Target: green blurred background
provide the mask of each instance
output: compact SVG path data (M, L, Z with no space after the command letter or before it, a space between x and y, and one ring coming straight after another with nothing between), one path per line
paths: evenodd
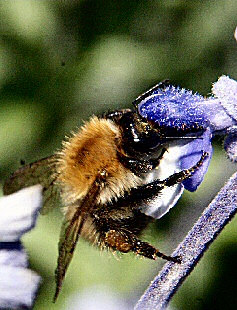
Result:
M21 159L30 162L51 154L60 147L64 136L74 130L92 115L112 109L131 107L131 101L147 88L168 77L174 83L206 95L210 93L211 85L222 73L237 79L237 44L232 36L237 23L237 4L236 0L200 1L163 0L139 1L67 0L63 1L25 0L6 1L0 0L0 167L1 185L7 176L18 167ZM52 304L54 289L54 272L57 256L57 243L62 217L58 209L48 216L39 218L37 227L23 239L29 254L31 267L42 276L43 281L34 309L92 309L85 302L96 297L96 291L102 300L112 298L112 304L130 309L163 265L161 260L155 262L137 258L131 254L123 255L118 261L109 253L101 253L81 239L63 286L63 290L56 304ZM171 305L172 309L237 309L237 303L237 237L237 219L234 219L213 244L193 272L174 297ZM151 242L168 255L183 238L204 209L231 174L236 170L236 166L227 160L222 147L223 140L216 138L214 156L204 183L194 194L185 193L179 203L163 218L150 226L143 238ZM102 290L107 293L99 295Z

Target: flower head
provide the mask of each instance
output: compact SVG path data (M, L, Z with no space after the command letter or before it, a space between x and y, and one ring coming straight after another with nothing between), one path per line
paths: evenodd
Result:
M205 99L200 95L194 94L190 91L177 87L168 84L165 88L160 88L156 90L148 97L142 101L138 106L138 110L141 116L145 117L145 118L158 124L158 126L163 126L181 131L183 127L190 128L198 128L202 127L206 128L208 125L208 121L205 117L202 105L199 104Z
M213 97L205 98L198 94L181 88L170 85L157 89L149 96L140 102L138 109L139 114L153 124L158 128L165 128L166 135L163 139L163 143L168 141L170 146L169 155L172 159L174 168L174 173L181 169L188 169L197 163L204 151L209 154L201 168L196 171L190 179L184 181L183 185L187 190L192 191L196 190L201 183L208 168L212 154L212 147L211 142L213 135L219 134L223 134L227 135L225 144L225 148L232 160L235 159L237 148L237 136L236 132L237 120L237 82L223 75L212 87ZM175 152L171 151L175 148Z
M212 92L223 108L225 112L229 117L232 123L225 131L226 137L224 146L228 156L232 161L237 161L237 82L234 80L226 76L221 76L217 82L213 84Z

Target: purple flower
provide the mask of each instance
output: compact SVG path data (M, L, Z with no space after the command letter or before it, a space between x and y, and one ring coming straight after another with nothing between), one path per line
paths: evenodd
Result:
M212 154L212 148L211 141L213 136L217 134L222 134L227 135L225 142L225 148L229 156L232 160L236 160L237 142L237 82L223 75L213 86L212 92L213 96L205 98L198 94L181 88L169 85L156 89L151 95L140 102L137 108L140 115L165 132L165 136L161 139L161 143L169 143L167 158L169 157L169 165L173 166L172 173L189 168L196 164L204 151L209 154L201 168L196 171L191 178L183 182L184 188L190 191L195 191L201 183L208 168ZM166 170L161 163L161 169Z
M13 309L32 308L39 285L40 281L40 277L34 272L28 268L28 257L20 241L21 236L35 226L37 214L42 204L42 187L39 185L35 185L8 196L1 197L0 200L0 309Z
M237 121L236 123L237 115L237 81L233 80L226 76L223 76L213 85L212 92L222 106L229 118L232 123L225 131L227 135L225 139L224 147L226 151L229 158L233 161L237 161Z
M136 310L144 309L148 310L155 309L165 309L172 297L186 278L197 264L209 246L237 212L237 197L236 193L237 183L237 174L236 172L219 192L210 204L204 211L198 220L184 239L172 254L173 256L177 255L181 257L181 264L177 264L168 262L154 280L135 306ZM195 121L199 117L203 127L207 135L203 136L203 140L201 146L192 144L199 139L188 142L187 149L187 163L195 151L203 149L211 148L211 136L218 134L222 134L226 135L224 146L228 156L233 161L237 161L237 82L226 76L221 76L217 82L213 84L212 93L212 97L198 101L198 111L194 116ZM192 99L188 100L186 112L180 113L181 120L179 120L180 124L185 123L186 119L189 124L193 122L192 120L189 108L191 105L196 106L197 95L193 95L195 99L192 104ZM150 110L156 109L147 103L144 116L149 119ZM201 175L193 182L197 184L202 181L205 171L202 171ZM237 27L234 34L237 41ZM156 120L155 114L153 113L154 120ZM182 102L177 103L182 106ZM192 94L188 92L191 98Z

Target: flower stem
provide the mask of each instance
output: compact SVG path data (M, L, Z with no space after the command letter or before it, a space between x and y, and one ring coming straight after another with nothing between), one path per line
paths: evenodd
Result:
M171 262L166 263L163 268L153 281L140 299L135 307L135 310L164 309L181 284L194 268L208 247L215 239L229 221L230 221L237 211L237 173L235 173L217 195L205 210L201 216L185 238L178 246L176 250L172 254L172 256L181 256L182 264L178 264Z

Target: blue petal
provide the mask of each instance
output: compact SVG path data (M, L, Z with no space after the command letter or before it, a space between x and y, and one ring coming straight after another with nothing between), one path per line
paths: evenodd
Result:
M202 96L198 94L194 94L190 91L184 89L176 88L173 86L169 86L164 89L159 89L155 91L152 95L142 101L138 106L138 110L140 115L151 121L155 122L158 126L162 126L174 128L181 129L185 127L192 128L197 128L201 127L206 128L209 126L209 122L206 116L206 111L205 106L199 103L206 101Z
M191 167L197 163L204 152L208 152L208 157L204 161L203 165L197 170L195 172L192 177L184 181L183 184L185 188L190 191L195 191L200 184L203 180L204 176L207 171L210 161L212 155L212 151L211 138L212 137L210 129L207 129L201 137L192 141L184 146L182 150L182 155L180 159L180 166L182 170L187 169Z
M34 301L40 282L40 277L28 268L28 257L19 240L18 242L0 242L0 309L31 309L33 305Z
M237 162L237 126L232 126L234 127L230 128L229 132L226 138L225 137L224 145L225 151L226 151L229 158L231 160L235 162Z
M237 81L231 79L227 76L221 76L215 84L214 82L212 89L212 93L217 97L221 104L229 115L231 117L236 121L237 121Z
M0 200L0 242L9 242L18 241L22 235L31 229L35 226L37 216L40 209L42 205L42 189L41 185L36 185L23 189L10 195L1 197Z
M209 97L207 99L196 93L194 95L191 91L172 86L168 86L164 89L157 89L152 95L141 101L138 107L138 111L141 116L161 127L170 128L177 130L190 129L190 131L193 129L206 128L210 127L212 132L225 130L230 127L237 124L237 102L236 98L237 90L237 82L226 78L227 77L222 77L213 87L213 94L219 98ZM224 85L227 85L228 94L223 91ZM231 91L231 87L236 89Z

